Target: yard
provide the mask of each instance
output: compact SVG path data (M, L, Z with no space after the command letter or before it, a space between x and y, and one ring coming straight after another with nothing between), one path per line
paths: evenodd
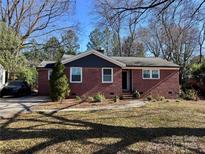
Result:
M172 100L174 101L155 102L146 104L145 106L138 108L119 110L107 110L84 112L64 112L50 113L40 112L23 114L19 112L13 118L1 120L0 139L0 153L33 153L31 152L44 153L134 153L138 152L145 153L191 153L205 153L205 101L193 102L178 101Z

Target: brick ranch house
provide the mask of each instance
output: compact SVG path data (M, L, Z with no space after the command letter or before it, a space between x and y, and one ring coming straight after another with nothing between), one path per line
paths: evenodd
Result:
M88 51L75 56L67 55L62 58L62 62L65 66L66 74L68 78L71 91L70 96L74 97L77 96L93 96L98 92L102 93L107 97L120 96L126 93L131 93L136 90L139 91L142 97L146 96L151 95L163 96L167 98L177 98L179 94L180 87L179 82L179 66L171 62L158 58L150 58L128 57L109 57L97 51L93 50L92 51ZM55 62L53 61L43 61L38 68L38 89L39 95L49 95L49 80L51 72Z

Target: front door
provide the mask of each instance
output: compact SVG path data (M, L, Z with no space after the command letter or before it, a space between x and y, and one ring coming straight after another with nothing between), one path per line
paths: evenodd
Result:
M130 71L126 70L123 70L122 73L122 87L123 91L129 91L130 89Z

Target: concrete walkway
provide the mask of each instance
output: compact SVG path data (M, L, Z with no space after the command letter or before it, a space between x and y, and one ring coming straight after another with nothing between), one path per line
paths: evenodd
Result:
M90 107L78 108L73 107L59 110L34 110L37 111L41 112L40 111L48 113L54 112L65 111L90 111L105 110L121 110L128 109L132 108L141 107L145 105L145 102L140 100L130 100L132 101L128 101L128 103L124 104L112 104L101 106Z
M88 111L107 110L120 110L144 106L146 104L142 101L138 100L131 100L127 102L129 103L123 104L110 104L102 106L87 107L81 108L77 108L73 107L64 109L54 110L45 110L47 109L39 110L31 110L31 107L36 106L42 103L46 103L46 102L50 101L48 97L26 96L28 97L12 98L6 98L0 99L0 119L3 118L8 118L13 116L16 114L28 112L40 112L40 111L48 113L55 113L65 111Z

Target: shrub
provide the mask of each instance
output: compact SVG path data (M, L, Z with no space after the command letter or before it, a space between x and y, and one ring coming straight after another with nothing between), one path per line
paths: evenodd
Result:
M18 79L26 81L29 85L31 85L32 88L36 88L37 86L37 72L36 68L32 68L26 67L22 69L21 69L18 75L17 76Z
M86 101L87 97L83 95L82 97L81 95L81 101Z
M136 89L133 93L133 97L134 97L138 99L140 98L140 94Z
M89 102L94 102L94 98L90 96L87 98L88 103Z
M119 98L120 100L119 96L115 96L113 100L115 101L113 102L119 102Z
M154 98L158 101L164 101L165 99L165 97L163 96L157 96Z
M156 102L157 100L156 99L152 99L152 102Z
M81 101L82 100L80 96L76 96L76 98L74 98L78 101Z
M99 93L97 93L94 97L94 101L99 102L103 102L105 100L105 96L103 94Z
M184 91L186 92L182 91L181 93L181 97L186 100L193 100L197 101L198 99L198 94L196 90L192 89L188 89L186 90Z
M119 99L122 100L123 100L123 96L120 96Z
M168 99L164 102L168 102L166 103L170 102Z
M147 100L150 101L156 102L157 101L164 101L165 99L165 97L163 96L158 96L160 95L155 96L149 95L148 97L147 95Z
M178 100L177 98L176 102L180 102L179 98Z
M148 95L150 96L147 96L147 100L150 101L152 101L154 99L152 95Z
M191 73L189 77L190 79L188 81L189 87L187 88L182 89L185 93L186 91L186 89L190 89L195 88L193 89L197 90L198 94L202 95L200 96L205 96L205 59L202 63L198 64L192 64L191 69Z
M63 64L62 65L60 61L58 61L54 66L52 70L51 76L50 79L50 96L53 102L54 101L58 101L62 102L63 98L64 100L66 96L68 96L70 91L69 88L67 76L65 74L65 68Z

